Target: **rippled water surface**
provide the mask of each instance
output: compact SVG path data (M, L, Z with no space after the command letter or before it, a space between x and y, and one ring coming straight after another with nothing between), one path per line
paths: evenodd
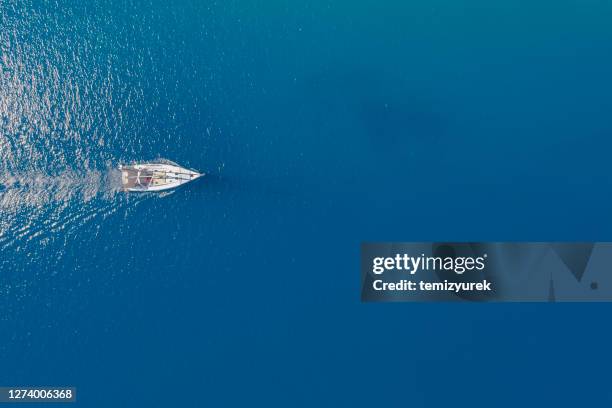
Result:
M519 383L535 394L543 383L566 392L560 403L601 405L601 386L575 373L591 373L610 363L606 305L545 308L528 305L459 307L447 305L365 305L359 303L359 243L368 240L611 240L612 181L609 161L612 101L612 6L605 2L553 2L343 1L314 3L222 1L0 1L0 385L76 385L80 406L353 406L448 405L478 381L479 392L472 405L523 406L525 395L509 396L506 385ZM127 194L118 190L117 164L163 158L208 174L170 194ZM560 365L570 374L537 370Z

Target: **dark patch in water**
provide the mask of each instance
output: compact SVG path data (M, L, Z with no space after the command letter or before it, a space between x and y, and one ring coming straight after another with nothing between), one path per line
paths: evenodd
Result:
M367 137L378 146L385 148L394 148L407 142L414 146L415 142L419 144L437 142L443 134L443 128L441 119L435 113L408 107L402 100L389 103L374 99L363 100L359 115L360 119L363 124Z
M323 115L333 115L346 110L363 126L363 135L376 149L393 150L429 146L440 143L448 133L448 120L440 106L428 97L431 92L399 78L381 77L375 73L362 71L360 72L345 72L340 75L311 77L304 92L310 94L309 98L320 100L320 105L325 107Z

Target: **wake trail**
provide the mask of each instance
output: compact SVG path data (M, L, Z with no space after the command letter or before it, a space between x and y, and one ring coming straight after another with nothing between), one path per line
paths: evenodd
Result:
M0 174L0 243L0 249L22 246L38 239L45 241L52 239L53 234L62 231L69 233L71 229L92 221L98 216L105 218L119 209L126 202L116 197L121 192L121 176L118 170L110 168L104 170L66 170L57 174L51 175L38 171L27 171L19 173L8 173Z

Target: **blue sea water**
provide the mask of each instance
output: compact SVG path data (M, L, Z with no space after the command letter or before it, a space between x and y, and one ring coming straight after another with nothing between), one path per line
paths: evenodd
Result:
M612 3L598 0L524 1L320 1L316 2L252 1L0 1L0 385L72 385L78 388L78 407L249 406L437 406L604 405L612 400L606 381L610 363L609 304L464 304L360 304L359 244L363 241L479 240L612 240L610 149L612 98ZM137 195L118 192L116 165L163 157L206 172L207 176L168 195Z

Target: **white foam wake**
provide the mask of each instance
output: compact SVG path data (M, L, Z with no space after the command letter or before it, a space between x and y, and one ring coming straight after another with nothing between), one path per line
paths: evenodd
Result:
M0 250L15 243L31 241L35 238L51 234L93 219L97 215L107 215L117 209L117 203L114 197L120 189L120 172L110 169L105 171L92 170L80 171L67 170L55 175L34 171L10 174L0 174L0 231Z

